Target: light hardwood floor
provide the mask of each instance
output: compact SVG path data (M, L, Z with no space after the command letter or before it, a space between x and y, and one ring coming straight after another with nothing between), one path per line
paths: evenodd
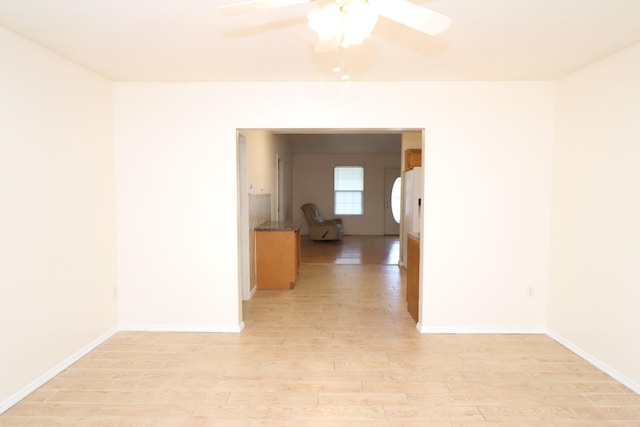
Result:
M306 426L311 427L625 427L640 426L640 397L544 335L434 335L418 333L406 309L403 271L396 266L317 264L302 264L295 289L288 291L258 291L252 300L244 304L245 330L239 334L173 333L119 333L1 416L0 426L198 427L213 426L238 427Z

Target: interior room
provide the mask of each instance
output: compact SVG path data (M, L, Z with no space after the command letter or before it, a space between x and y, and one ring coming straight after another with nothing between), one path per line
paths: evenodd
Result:
M243 299L248 300L257 289L255 237L253 230L261 224L274 220L295 222L300 228L300 262L327 262L364 264L385 263L396 265L400 263L400 233L402 184L401 169L405 163L402 154L406 149L422 149L422 131L344 130L317 129L289 131L278 129L239 129L238 133L239 155L239 187L249 191L239 191L240 204L241 239L247 239L241 246L241 268L243 279ZM338 212L334 203L334 177L336 168L363 168L361 210L357 212ZM321 226L302 209L311 203ZM340 222L340 232L327 224L337 217ZM362 251L363 246L375 245L383 252ZM334 241L334 245L313 243L317 241ZM372 236L387 236L383 240ZM312 223L319 226L312 229Z
M636 1L515 0L497 1L436 0L411 3L451 18L450 27L434 37L404 25L383 9L370 39L346 50L316 51L317 35L306 25L310 2L238 15L223 12L217 3L142 0L128 3L0 0L0 252L2 348L0 355L0 425L71 425L120 424L196 426L231 420L238 425L393 425L482 426L516 423L521 426L638 425L640 414L639 258L640 176L640 3ZM420 231L418 322L408 316L405 302L361 295L355 285L371 281L376 296L405 291L402 266L363 269L300 265L295 288L285 292L252 289L250 195L272 194L261 212L266 219L300 221L302 238L309 233L299 205L315 201L323 215L334 218L330 198L308 200L314 167L335 163L326 152L328 134L349 135L332 146L345 150L355 140L393 135L395 165L401 168L404 149L421 148L424 198ZM521 377L529 362L541 363L522 384L560 400L536 410L539 400L511 401L504 383L504 401L480 400L496 375ZM178 375L184 401L177 401L169 380L145 407L148 390L133 397L126 390L167 374L147 371L161 365ZM367 223L344 219L346 234L381 235L379 216ZM104 376L80 387L64 385L93 366ZM416 394L389 384L417 371ZM346 295L361 302L358 319L332 309L349 306ZM370 165L383 154L341 152ZM310 358L298 362L288 359L283 346L293 346ZM273 377L263 383L249 367L271 367ZM517 367L507 372L493 371L503 355ZM143 364L135 383L117 383ZM163 407L176 409L166 420L151 414ZM403 356L390 350L400 341L413 354ZM441 378L427 376L432 363L444 369ZM194 397L186 389L223 386L235 389L207 389ZM273 328L287 321L292 340ZM205 357L229 355L218 360L216 372ZM549 365L563 370L545 378ZM569 393L581 403L563 403ZM135 419L126 418L138 403ZM241 389L252 380L257 389ZM386 326L375 313L389 317ZM317 286L330 283L331 293Z

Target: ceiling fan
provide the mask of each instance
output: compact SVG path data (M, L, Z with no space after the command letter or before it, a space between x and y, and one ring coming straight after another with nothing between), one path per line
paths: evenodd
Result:
M320 7L316 10L311 10L308 14L309 27L318 34L318 40L315 51L320 52L335 50L337 63L333 68L333 73L342 73L341 80L349 80L350 77L346 70L346 47L363 43L365 39L369 38L378 20L378 16L382 16L428 35L437 35L446 30L451 24L451 18L415 4L407 0L245 0L240 2L222 6L223 11L236 14L253 12L257 10L290 6L307 3L316 3Z
M308 15L310 28L318 33L319 40L316 50L321 51L331 50L339 46L346 47L359 44L369 37L376 23L379 15L431 36L437 35L445 31L451 25L451 18L418 5L406 0L247 0L221 6L225 13L249 13L264 9L276 8L308 3L315 3L319 5L319 9L310 11Z

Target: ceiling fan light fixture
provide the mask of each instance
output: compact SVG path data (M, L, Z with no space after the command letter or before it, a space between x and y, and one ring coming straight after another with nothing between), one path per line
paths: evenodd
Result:
M352 45L357 45L362 43L369 38L378 20L378 15L369 2L365 0L355 0L344 6L343 39L341 44L345 47Z
M309 28L317 33L319 38L322 40L332 40L342 33L343 21L343 13L337 3L329 3L318 11L309 11L308 16Z
M308 15L309 28L316 32L321 40L335 40L345 47L363 43L365 39L369 38L377 22L378 14L368 0L351 0L347 1L331 2L325 5L318 11L310 11Z

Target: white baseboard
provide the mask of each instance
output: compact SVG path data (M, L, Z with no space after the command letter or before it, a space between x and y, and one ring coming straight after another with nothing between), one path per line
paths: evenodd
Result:
M124 324L120 325L119 330L129 332L199 332L222 333L238 333L242 331L244 327L244 322L241 322L237 325L187 325L143 324L139 325L133 324Z
M118 332L116 328L108 331L85 346L37 378L29 384L4 401L0 402L0 415L20 401L43 385L94 349Z
M495 334L545 334L548 332L544 329L512 328L480 328L458 327L426 327L418 323L416 326L419 332L427 334Z
M640 384L633 381L609 366L605 363L589 354L588 352L577 346L570 341L559 335L551 331L546 334L554 340L579 356L613 378L638 394L640 394Z

